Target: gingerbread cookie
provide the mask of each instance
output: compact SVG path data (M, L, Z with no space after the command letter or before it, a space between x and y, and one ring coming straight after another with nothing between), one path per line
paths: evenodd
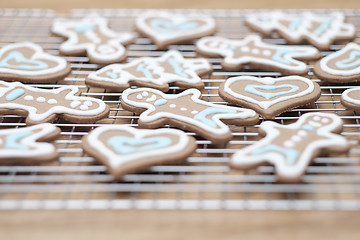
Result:
M123 61L126 57L126 49L123 47L133 42L135 36L131 33L118 33L108 28L106 19L98 17L90 17L79 20L59 19L55 19L52 26L52 32L58 35L68 38L65 42L60 45L60 52L65 55L82 55L86 53L90 62L100 64L108 64Z
M50 141L56 139L60 134L60 129L50 124L40 124L33 126L29 127L0 130L0 163L13 164L24 163L22 164L38 163L46 161L56 160L58 157L58 153L53 145L49 143L45 143L44 141Z
M74 96L80 93L79 90L76 86L66 86L50 90L40 89L24 85L18 82L8 83L9 82L0 81L0 114L15 114L26 117L26 124L36 124L44 122L52 122L59 115L66 120L75 123L90 123L106 117L109 112L109 107L101 100L89 97Z
M241 125L251 125L256 123L259 119L258 115L252 110L215 104L200 100L201 92L196 89L190 89L178 94L165 94L161 91L149 88L139 88L137 89L128 89L123 92L121 104L124 109L137 113L141 113L138 122L139 126L145 128L156 128L166 124L170 124L181 129L193 131L215 143L224 143L228 141L233 137L228 126L223 123Z
M23 42L19 43L15 43L6 45L0 49L0 79L10 81L18 81L30 83L53 83L69 74L71 70L70 66L66 61L66 60L60 57L51 55L43 51L42 47L34 43L28 42Z
M322 152L329 152L342 153L348 151L349 147L346 139L340 135L334 133L340 133L343 126L342 120L336 114L322 113L306 113L300 117L297 122L285 126L271 121L266 121L261 124L259 130L262 135L266 135L266 137L258 141L254 144L238 151L231 158L230 164L233 168L242 169L246 169L254 167L264 163L269 163L275 166L276 175L280 181L289 182L295 182L300 181L302 176L305 172L307 167L312 161L316 157Z
M253 29L269 36L273 32L277 32L291 44L299 44L305 42L309 43L321 50L328 50L331 44L337 40L350 40L356 37L356 32L353 24L344 23L345 18L343 14L339 12L335 12L325 15L316 15L310 12L304 12L300 14L289 14L279 11L274 11L265 13L249 15L246 20L246 24Z
M270 119L290 109L301 106L314 101L320 97L321 91L319 85L306 78L298 76L292 76L276 78L272 78L268 77L264 78L260 78L248 76L228 78L219 88L219 95L225 100L231 103L244 107L253 109L266 119Z
M196 50L201 54L212 57L224 57L222 63L223 69L230 71L237 71L242 69L245 65L249 65L251 67L268 71L278 71L285 74L305 75L308 71L306 64L296 59L306 60L317 59L321 57L320 53L315 47L283 46L264 43L258 35L251 35L242 40L232 40L221 37L206 37L199 40L196 45Z
M349 43L342 49L323 58L314 65L314 72L321 80L329 82L340 83L355 82L359 80L360 76L360 46L355 43Z
M343 92L341 96L341 102L346 108L351 109L358 111L360 110L360 87L355 87L357 88L348 89Z
M186 135L185 133L179 130L171 129L143 130L136 129L131 127L111 125L97 128L89 133L82 141L83 148L85 152L94 157L107 166L109 172L116 177L120 177L128 173L134 172L156 164L169 163L174 163L184 159L191 155L195 151L197 146L194 138Z
M162 49L166 47L171 44L175 44L187 42L187 41L210 35L214 33L216 29L214 28L216 27L214 19L206 16L194 15L187 15L189 16L160 11L151 11L140 14L135 23L137 31L149 38L156 44L159 49Z
M180 87L189 88L193 87L198 88L203 88L204 85L199 76L211 73L212 71L212 67L210 63L203 58L195 59L184 59L180 52L173 50L167 52L160 57L143 57L136 59L129 63L123 64L115 64L109 65L97 71L90 74L86 80L86 84L91 86L100 87L116 91L122 91L131 85L155 88L165 92L169 90L169 83L173 83Z

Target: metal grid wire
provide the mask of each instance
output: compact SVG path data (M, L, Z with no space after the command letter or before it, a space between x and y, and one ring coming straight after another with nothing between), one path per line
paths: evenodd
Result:
M185 161L179 164L154 166L144 172L126 175L120 180L114 180L112 176L106 173L106 167L95 162L93 158L83 153L80 145L82 137L95 127L107 124L125 124L136 127L138 117L120 108L121 94L88 87L83 83L87 75L101 67L95 64L88 64L88 57L64 57L71 63L72 71L70 75L56 84L48 85L32 85L47 88L53 88L62 85L77 85L83 91L82 95L95 97L104 100L111 108L110 117L92 124L73 124L59 120L54 123L62 129L61 137L54 142L61 155L59 161L40 165L13 166L0 165L0 209L188 209L209 209L296 210L360 210L360 150L358 142L360 119L356 112L344 108L339 101L341 93L347 88L360 85L356 83L344 85L323 83L313 76L313 62L308 62L308 77L321 85L322 93L321 98L314 103L287 112L277 117L275 121L282 124L288 124L293 122L306 112L328 112L338 114L345 123L342 135L346 137L351 145L350 153L342 155L324 155L315 159L312 165L308 167L302 182L297 184L288 184L276 183L273 166L263 166L246 171L236 171L228 168L227 163L232 153L260 139L257 133L258 125L248 127L230 126L233 132L233 139L226 145L214 145L190 132L197 138L198 150ZM63 39L53 35L49 31L53 18L59 17L53 10L25 9L21 10L3 9L0 12L0 47L12 42L31 41L40 44L48 53L59 55L58 48ZM251 32L244 24L244 16L253 11L227 10L171 10L182 13L205 13L211 15L216 19L218 26L217 35L239 40ZM262 72L246 69L241 72L226 72L221 69L220 58L209 58L215 70L212 74L203 78L206 87L203 92L203 100L226 104L217 94L219 83L232 76L247 75L262 77L269 76L276 77L281 75L276 72ZM77 18L94 13L109 19L111 28L117 31L133 31L133 20L143 10L105 9L81 10L80 8L60 17ZM128 46L128 61L140 56L159 56L165 51L157 51L149 39L138 36L134 44ZM12 115L0 116L0 128L6 128L24 126L24 118ZM186 57L196 57L193 45L172 45L169 49L177 49ZM347 21L360 28L360 10L346 10ZM274 33L271 39L264 39L268 43L285 44L285 41ZM323 56L343 47L343 45L332 45L330 51L323 52ZM177 87L171 87L170 93L181 92ZM316 10L321 13L329 13L325 10ZM359 43L360 39L356 37L355 42Z

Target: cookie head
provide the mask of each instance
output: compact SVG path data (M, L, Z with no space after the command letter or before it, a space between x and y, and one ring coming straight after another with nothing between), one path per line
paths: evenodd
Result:
M304 130L311 131L319 131L328 130L330 131L336 129L339 125L339 118L335 119L333 115L327 114L307 114L304 118L304 123L302 127Z

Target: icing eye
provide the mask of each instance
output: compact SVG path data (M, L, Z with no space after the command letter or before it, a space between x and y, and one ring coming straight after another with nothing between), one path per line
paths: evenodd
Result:
M82 110L88 110L88 106L86 105L81 105L80 108Z
M319 121L320 119L320 117L318 116L314 116L313 119L315 121Z
M136 98L139 100L143 99L143 96L140 94L138 94Z
M322 120L321 118L321 122L325 124L330 122L331 121L327 118L323 118Z
M70 104L71 107L74 108L75 108L81 104L81 102L76 100L74 102L73 100Z
M85 100L84 105L88 106L92 106L94 104L90 101L86 101Z
M142 96L146 97L149 96L148 92L144 91L143 93L142 91Z

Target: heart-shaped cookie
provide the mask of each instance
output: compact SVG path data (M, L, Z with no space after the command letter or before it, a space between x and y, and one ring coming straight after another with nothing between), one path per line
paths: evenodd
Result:
M84 137L82 142L83 148L88 154L94 157L108 167L108 171L116 177L124 176L122 175L157 164L164 163L171 163L185 158L193 153L196 148L195 138L187 136L184 132L173 129L139 130L131 127L114 125L97 128Z
M51 83L55 82L59 79L64 78L71 70L70 65L63 58L45 53L39 45L29 42L23 42L21 43L16 43L7 45L0 49L0 78L4 80L13 81L19 81L29 83Z
M310 102L317 100L320 96L321 92L320 88L317 84L306 78L298 76L292 76L277 78L260 78L248 76L244 76L240 77L229 78L220 86L219 91L220 96L227 101L237 105L250 108L256 111L266 119L272 118L285 111L292 108L304 105Z
M167 45L179 43L184 42L205 36L212 35L215 31L215 23L213 19L205 16L187 16L165 12L150 11L140 15L136 20L136 27L139 32L148 37L152 39L159 49L165 48Z

